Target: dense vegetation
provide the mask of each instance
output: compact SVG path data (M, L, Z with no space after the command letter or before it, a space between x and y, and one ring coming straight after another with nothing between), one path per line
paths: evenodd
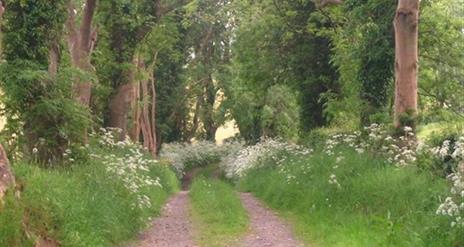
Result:
M36 246L43 242L64 246L112 246L131 239L157 214L167 197L178 190L178 180L193 170L206 176L194 179L190 199L198 228L215 230L199 237L202 245L224 245L218 238L233 238L246 231L248 219L233 189L250 191L292 221L297 233L306 241L324 246L464 246L464 0L297 0L291 1L253 0L0 0L0 63L1 117L5 124L0 134L0 246ZM214 142L221 127L233 123L238 131L220 146Z
M0 246L35 246L36 241L49 242L63 246L109 246L132 239L140 230L144 228L151 218L157 214L169 195L178 190L178 181L174 171L165 164L154 162L151 157L137 146L129 143L113 143L110 132L105 132L105 136L92 139L91 144L83 149L89 149L90 158L85 159L67 151L68 162L72 163L71 167L48 170L42 169L32 163L20 162L14 163L13 168L18 185L21 189L21 197L16 199L12 193L7 195L6 203L0 207L1 212L0 217Z
M454 246L456 237L460 238L459 234L452 235L448 230L448 221L435 213L440 196L446 194L446 183L426 173L422 173L412 166L399 171L397 168L385 165L384 160L365 155L361 156L355 152L342 150L338 153L344 160L337 163L337 157L330 157L321 152L306 158L289 157L283 164L279 164L280 169L274 169L278 165L269 160L264 167L249 172L240 183L240 188L251 191L274 207L285 212L290 212L291 219L295 221L297 231L309 242L314 242L323 246L440 246ZM336 168L327 164L339 164Z

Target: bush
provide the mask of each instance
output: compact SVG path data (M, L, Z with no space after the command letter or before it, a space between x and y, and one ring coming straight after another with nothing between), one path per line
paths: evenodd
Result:
M31 62L23 61L17 61L13 63L5 63L0 66L0 85L5 94L2 103L6 106L3 110L7 123L3 132L4 138L10 144L7 148L10 153L24 152L26 157L31 157L33 162L38 162L45 166L61 164L62 155L71 143L83 143L86 129L90 127L91 119L89 109L83 106L73 99L72 94L73 79L75 72L71 69L62 69L54 78L39 65Z
M242 144L238 142L227 142L220 146L219 146L212 142L204 141L189 143L175 143L163 144L160 154L160 157L170 161L176 170L179 177L182 177L186 171L196 167L200 167L219 162L223 156L225 156L229 153L234 152L242 147Z

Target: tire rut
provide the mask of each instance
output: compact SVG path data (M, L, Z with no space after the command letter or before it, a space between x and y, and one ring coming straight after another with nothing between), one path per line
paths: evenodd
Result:
M251 229L249 233L241 242L243 247L301 247L306 246L295 238L291 230L291 227L282 220L271 210L265 207L262 203L249 193L240 193L240 197L245 208L248 212L250 219L250 227Z
M154 220L151 227L140 236L137 244L130 246L133 247L199 247L194 243L191 228L191 222L188 207L189 204L188 191L182 191L172 197L171 197L163 209L160 216Z

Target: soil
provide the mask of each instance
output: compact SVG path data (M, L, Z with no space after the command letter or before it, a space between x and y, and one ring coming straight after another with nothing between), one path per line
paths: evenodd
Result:
M249 214L250 220L250 227L251 229L249 233L243 240L243 246L248 247L301 247L306 246L294 238L290 226L279 218L274 212L267 208L259 201L255 197L248 193L241 193L240 195L243 205Z
M189 212L189 204L188 191L181 191L170 199L163 209L160 217L156 218L151 227L141 235L137 244L131 247L198 247L193 240L194 239L191 218ZM253 196L248 193L240 193L240 198L249 215L250 221L250 231L242 238L230 245L230 247L301 247L306 246L294 238L290 226ZM188 187L190 180L183 185Z
M152 227L140 236L138 243L132 247L198 247L193 241L193 238L191 230L191 222L188 207L189 204L188 191L181 191L170 199L163 209L160 217L154 220Z

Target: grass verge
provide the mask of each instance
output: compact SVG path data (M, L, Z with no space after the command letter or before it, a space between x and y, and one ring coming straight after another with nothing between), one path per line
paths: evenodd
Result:
M252 192L266 203L289 217L294 224L296 232L309 243L314 243L321 246L447 246L462 246L464 234L449 228L449 221L434 214L447 189L446 180L421 172L413 167L399 168L384 165L384 161L365 154L361 155L346 149L337 164L336 157L330 157L321 152L308 157L300 158L292 157L280 165L268 163L262 167L251 171L239 183L239 187L243 190ZM328 180L335 175L338 185Z
M197 241L202 246L214 247L227 246L231 246L230 244L241 237L248 230L248 217L245 209L244 209L238 196L231 185L219 180L210 179L200 176L194 180L191 186L190 195L192 206L192 213L198 238Z
M139 231L146 226L152 217L158 214L161 207L170 194L179 189L178 181L173 171L166 165L160 164L151 166L147 174L153 178L159 178L159 183L163 186L155 186L143 193L148 196L149 206L140 208L137 203L140 198L129 190L123 181L114 178L103 164L97 160L93 159L81 164L77 164L69 168L46 169L30 164L20 162L13 165L13 169L22 190L20 199L15 199L9 194L4 205L0 207L0 246L17 247L33 246L37 239L41 239L55 242L64 247L91 247L112 246L134 238ZM124 158L124 150L101 150L106 154Z

